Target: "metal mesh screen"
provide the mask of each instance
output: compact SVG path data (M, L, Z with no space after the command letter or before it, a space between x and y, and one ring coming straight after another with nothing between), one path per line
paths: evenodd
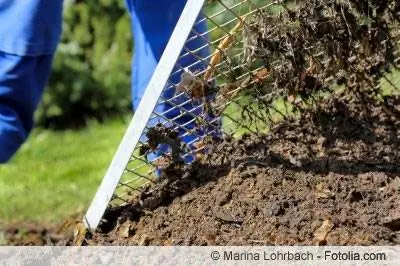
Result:
M209 27L209 31L200 33L193 30L187 41L188 44L198 38L205 40L206 44L196 50L192 50L185 45L179 60L188 57L197 57L197 62L185 67L177 65L171 76L179 75L180 79L178 83L168 80L165 90L175 89L176 93L172 98L161 97L158 104L167 103L173 106L163 112L153 112L150 124L143 133L143 137L147 135L151 127L157 124L162 125L176 130L181 129L187 132L180 136L195 135L194 139L188 143L189 145L203 140L219 130L219 117L212 119L207 119L203 117L207 112L206 102L201 98L190 98L193 89L204 90L201 86L194 88L178 89L182 82L181 77L183 73L187 72L199 81L212 80L222 87L261 73L265 68L244 60L245 51L243 47L243 25L247 23L246 18L262 10L274 7L278 3L265 1L214 1L213 6L206 6L204 11ZM119 184L111 204L121 204L127 202L127 197L134 191L140 191L140 186L149 182L154 182L155 167L161 167L169 162L167 154L156 157L153 161L149 162L144 155L140 156L140 150L146 144L147 138L142 138L145 140L139 142L132 155L131 159ZM242 88L239 83L238 86L229 90L225 96L217 93L215 100L215 111L222 113L222 130L226 134L234 134L238 131L256 131L246 123L242 123L235 113L241 109L245 103L241 101L245 96L234 97ZM200 58L196 54L199 50L208 48L212 51L208 57ZM164 114L178 109L181 114L171 119ZM188 122L182 124L175 121L183 116L189 116ZM198 134L196 129L200 130L207 127L207 135ZM174 102L182 96L186 98L186 101L179 101L179 105ZM189 128L184 125L195 123L198 128ZM182 106L195 102L191 108L186 108ZM249 81L245 86L250 86L258 80ZM190 152L195 153L201 152L202 147ZM208 67L195 67L204 64ZM182 156L188 156L188 153L183 153ZM203 95L199 90L198 95ZM199 20L197 24L203 22ZM230 110L226 110L229 106Z
M300 106L313 106L321 99L342 90L370 90L382 96L400 92L400 74L398 70L400 59L398 49L400 45L399 4L395 0L388 4L392 13L384 14L391 23L377 24L376 20L380 15L380 4L376 1L273 1L251 0L217 0L204 2L203 14L193 27L180 56L179 63L186 58L196 58L196 63L184 66L176 64L159 100L158 105L164 104L164 108L155 108L137 145L129 148L132 152L112 198L108 200L112 206L127 204L134 193L140 192L145 184L156 182L155 171L190 156L199 157L204 151L204 143L214 136L232 136L237 137L246 132L258 134L265 132L282 118L296 115ZM207 32L197 32L196 28L204 19L208 26ZM166 145L165 149L150 158L149 153L160 145ZM203 40L204 46L193 49L190 44L195 40ZM361 31L371 34L364 37L351 35ZM209 57L199 56L203 50L210 50ZM186 137L190 140L184 146L181 140ZM178 138L174 131L182 133Z

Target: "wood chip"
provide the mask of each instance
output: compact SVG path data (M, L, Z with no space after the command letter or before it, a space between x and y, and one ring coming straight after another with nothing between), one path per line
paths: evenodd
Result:
M73 244L75 246L81 246L85 240L86 236L87 230L83 223L81 222L79 223L77 223L75 227L74 237Z
M334 227L334 223L330 220L325 220L322 224L314 233L314 240L316 243L317 244L321 245L326 243L326 238L329 233L330 232L331 232Z
M324 185L325 184L319 183L316 187L316 192L315 194L317 199L328 199L333 198L335 197L335 193L331 192L330 190L325 188Z
M118 227L117 231L117 235L122 238L127 238L131 236L131 224L127 222L124 223Z

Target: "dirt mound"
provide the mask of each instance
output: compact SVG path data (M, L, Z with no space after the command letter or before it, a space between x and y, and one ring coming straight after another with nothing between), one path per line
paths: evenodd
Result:
M9 224L1 227L0 233L2 232L5 244L13 246L63 246L70 245L73 243L74 235L74 224L68 221L60 225L46 225L35 223L26 223L28 222L21 223L21 222Z
M300 118L283 120L266 135L246 136L239 140L226 139L209 146L210 153L199 162L185 168L170 166L164 174L166 178L155 187L148 187L127 206L109 209L105 216L106 220L94 234L86 240L87 244L94 245L279 245L285 244L356 245L383 245L400 244L400 154L398 150L400 142L400 98L387 98L381 103L365 104L360 100L335 99L325 100L317 111L302 111Z

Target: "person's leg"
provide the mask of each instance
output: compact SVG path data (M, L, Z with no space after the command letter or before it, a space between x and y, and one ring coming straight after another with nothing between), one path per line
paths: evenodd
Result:
M62 28L62 18L63 0L28 0L22 1L4 0L0 0L0 51L11 54L25 56L37 56L47 54L53 54L58 44Z
M52 55L34 56L19 56L6 53L0 51L0 163L5 163L13 156L29 134L33 126L33 114L41 98L42 93L50 73L52 59Z
M132 23L134 42L134 57L132 63L132 86L133 108L136 109L142 97L144 92L177 22L186 3L186 0L162 0L157 2L144 0L126 0L127 6L132 18ZM198 37L186 44L188 49L194 50L205 47L196 52L196 55L188 55L180 59L177 68L191 66L190 71L199 71L204 69L207 65L206 61L190 66L199 61L199 58L206 58L211 53L207 44L207 34L204 38ZM185 128L192 129L196 126L194 122L188 123L188 121L193 120L193 116L187 114L179 118L175 118L180 115L182 111L170 104L159 104L155 111L176 122L181 125L185 124ZM202 109L197 105L189 102L182 107L188 111L195 109L192 113L196 115L200 115ZM206 20L195 26L194 30L199 33L204 33L207 29ZM163 98L170 99L174 93L174 88L164 92ZM198 136L194 135L188 135L182 138L185 143L191 142ZM181 73L179 73L170 77L170 81L176 84L179 82ZM174 100L174 104L181 104L189 99L184 96ZM154 125L161 121L166 121L160 118L150 121L150 125ZM219 128L219 121L215 121L215 127ZM181 128L180 135L184 134L185 130ZM193 158L188 158L189 162Z
M50 72L52 58L60 38L63 0L54 0L4 1L0 1L0 117L0 164L8 161L15 153L27 137L33 126L33 114L39 102Z

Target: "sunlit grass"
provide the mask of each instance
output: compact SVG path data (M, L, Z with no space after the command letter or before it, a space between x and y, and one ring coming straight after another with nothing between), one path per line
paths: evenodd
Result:
M20 220L41 221L52 222L59 221L77 212L85 211L93 197L96 190L117 148L126 128L126 123L121 119L114 119L103 124L93 123L83 130L58 132L37 129L9 164L0 166L0 221Z

